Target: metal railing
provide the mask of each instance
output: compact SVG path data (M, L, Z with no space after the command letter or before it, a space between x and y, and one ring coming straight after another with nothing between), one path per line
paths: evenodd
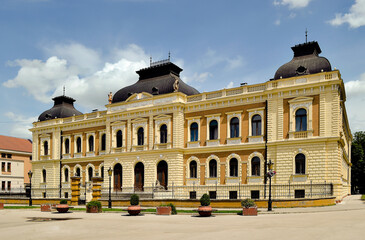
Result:
M154 186L146 186L141 189L137 189L133 187L123 187L117 190L113 189L111 194L112 200L125 199L129 198L131 194L136 193L142 198L159 199L198 199L205 193L209 194L212 199L224 200L233 199L242 199L246 198L259 199L267 199L269 194L269 186L264 184L250 185L245 184L215 185L198 185L174 186L173 184L166 189L162 187L157 188ZM272 199L279 199L310 198L324 198L333 196L333 185L325 183L292 184L288 183L289 184L272 184ZM108 188L102 188L102 199L107 198L109 194Z

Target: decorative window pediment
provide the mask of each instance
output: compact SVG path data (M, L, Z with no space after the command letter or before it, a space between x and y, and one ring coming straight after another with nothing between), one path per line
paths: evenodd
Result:
M135 93L130 96L130 97L125 100L125 102L130 102L143 99L152 98L153 96L152 94L145 92L141 92L143 93Z
M290 122L289 129L289 138L304 138L311 137L313 133L312 120L312 111L313 97L298 97L288 101L290 110L289 121Z

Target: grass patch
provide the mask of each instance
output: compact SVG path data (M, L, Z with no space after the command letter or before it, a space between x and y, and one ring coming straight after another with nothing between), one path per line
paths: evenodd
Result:
M39 206L4 206L4 209L29 209L40 208Z
M365 200L365 195L362 195L361 198L361 200Z

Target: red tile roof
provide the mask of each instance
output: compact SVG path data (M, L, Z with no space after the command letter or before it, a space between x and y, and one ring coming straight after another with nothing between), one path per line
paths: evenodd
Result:
M32 144L29 140L25 139L7 136L0 135L0 150L9 150L16 151L27 152L31 153L32 151Z

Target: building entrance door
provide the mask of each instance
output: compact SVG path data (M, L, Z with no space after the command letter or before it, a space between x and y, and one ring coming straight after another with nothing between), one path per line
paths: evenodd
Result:
M167 191L168 177L168 166L166 161L160 161L157 166L157 180L159 181L160 185L164 187Z
M119 163L114 166L114 191L121 191L122 189L122 169L123 171L121 164L120 165Z
M144 183L144 166L142 162L138 162L135 166L135 171L134 169L135 177L135 181L134 188L135 186L135 191L143 191Z

